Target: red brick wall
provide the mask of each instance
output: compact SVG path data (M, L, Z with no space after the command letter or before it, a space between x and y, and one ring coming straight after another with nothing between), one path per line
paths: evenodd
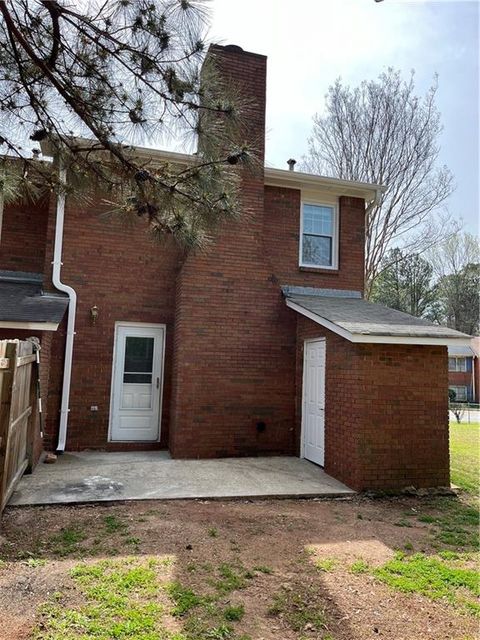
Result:
M67 448L129 448L137 445L107 444L109 407L115 320L162 323L167 325L161 447L169 444L174 455L190 457L295 452L295 314L286 308L278 285L285 284L362 289L363 281L364 202L358 199L341 198L340 263L339 272L316 272L298 269L299 191L264 187L263 169L244 173L242 185L243 219L220 228L215 243L208 251L183 259L172 243L152 244L141 221L131 229L105 217L100 203L87 207L71 197L67 200L64 235L62 280L76 289L78 297ZM250 103L247 136L254 143L262 167L264 150L266 58L219 47L214 48L222 73L242 88ZM65 320L52 340L46 447L56 447L66 325ZM47 289L51 272L55 223L55 203L51 201L43 260ZM96 326L92 326L89 310L95 304L100 309ZM267 426L263 433L256 429L261 421ZM98 405L99 412L90 412L90 405Z
M50 353L48 387L44 439L44 448L48 451L55 451L58 443L58 435L63 377L63 370L67 317L67 312L56 332L52 334L51 340Z
M5 270L34 272L41 273L43 269L45 250L45 240L48 210L48 200L44 199L37 202L21 202L5 206L3 216L0 244L0 269Z
M63 255L62 280L75 288L78 297L68 427L67 449L96 448L119 448L118 444L107 444L115 321L122 321L166 324L166 344L161 441L153 447L166 446L168 436L175 299L175 285L179 259L179 250L168 238L161 244L152 240L143 221L126 226L119 221L106 216L100 201L87 208L70 197L66 205ZM55 336L52 351L55 355L52 376L52 401L58 414L61 382L63 377L63 354L66 326L65 321ZM54 207L51 211L45 271L50 277L53 251ZM47 442L56 447L58 420L54 423L49 420ZM90 308L95 305L100 309L96 325L91 324ZM121 448L151 448L151 445L121 445ZM98 406L98 412L89 410L92 405Z
M364 255L365 205L363 199L346 197L339 198L340 221L339 238L339 268L335 270L322 270L299 267L299 242L301 203L301 194L299 190L267 186L265 190L264 241L264 251L279 282L283 284L364 291Z
M449 371L448 374L449 384L454 385L460 385L470 386L472 382L472 371L461 372L457 372Z
M265 267L257 221L247 225L233 224L222 231L219 241L209 253L190 257L184 266L179 281L175 334L174 392L172 400L174 409L170 448L175 457L208 457L263 453L293 453L295 319L285 305L271 272ZM254 196L255 190L252 184L244 190L245 198ZM265 433L257 433L256 422L266 422Z
M103 217L101 205L86 210L69 200L66 209L62 279L77 290L78 300L67 448L151 448L147 445L107 444L109 407L115 320L167 323L161 447L169 445L174 455L191 457L264 453L292 453L294 449L294 382L295 320L292 312L286 309L278 284L362 288L364 272L358 267L363 244L357 235L357 249L353 243L364 201L346 198L341 204L341 214L348 218L340 250L340 273L311 273L298 270L298 238L299 208L292 205L293 195L298 202L298 192L288 190L291 209L270 203L267 216L283 218L281 233L272 235L263 219L263 175L246 174L243 185L244 219L224 226L215 243L207 252L188 257L177 280L177 273L182 263L179 253L169 244L152 244L141 223L130 229ZM46 449L56 447L66 325L64 321L54 338L46 442ZM44 272L50 273L53 250L54 208L52 203ZM95 303L100 309L96 327L91 324L89 310ZM349 259L357 262L356 275L343 274ZM175 370L175 393L171 402L172 366ZM173 416L174 432L168 441L170 412ZM257 433L257 422L266 422L265 433ZM290 255L287 268L279 257ZM90 412L90 405L98 405L99 412ZM128 256L128 269L123 268Z
M472 385L473 377L473 371L462 372L458 372L448 371L448 382L449 386L467 386L467 396L469 396Z
M243 220L226 225L219 231L214 245L205 253L189 256L179 274L175 336L174 388L172 403L174 410L171 428L170 449L175 457L205 457L293 452L295 320L285 307L277 280L264 255L263 228L264 196L263 170L256 173L244 172L242 179L242 200ZM253 102L249 119L251 138L263 139L265 109L265 83L266 61L263 56L245 53L240 54L219 49L222 72L239 78ZM258 422L265 422L266 428L262 434L257 431ZM259 160L263 164L263 141Z
M245 173L242 186L243 220L223 226L209 252L190 256L182 267L182 257L172 244L152 244L141 221L131 229L114 220L105 218L100 203L87 207L69 197L66 208L62 280L76 289L78 300L67 448L145 448L149 445L107 444L108 422L115 320L151 322L167 324L161 447L169 443L174 455L197 456L233 455L258 452L289 453L294 452L295 344L295 317L285 306L278 284L296 284L360 289L363 285L363 200L341 198L341 229L340 272L314 273L298 269L299 191L285 190L287 205L280 189L264 188L263 170ZM248 131L263 163L266 59L262 56L217 48L222 73L241 86L250 100ZM66 325L64 321L53 339L46 447L56 448ZM47 289L51 268L55 222L55 202L50 205L44 266ZM268 202L266 217L280 222L282 233L272 233L264 216L264 193ZM91 324L89 310L95 304L100 309L96 327ZM265 433L257 432L257 422L266 422ZM99 412L90 412L90 405L98 405ZM169 441L168 434L170 422L173 430ZM172 398L172 368L175 380Z
M326 337L326 406L325 429L325 471L357 490L399 488L409 485L420 487L449 485L448 415L446 347L405 345L353 344L299 315L297 334L297 442L300 443L303 361L303 345L305 338Z

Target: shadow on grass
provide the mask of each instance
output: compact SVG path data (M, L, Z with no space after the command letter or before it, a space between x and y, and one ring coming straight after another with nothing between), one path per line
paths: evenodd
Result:
M361 579L373 579L405 592L405 583L409 583L413 592L436 598L441 589L431 588L462 574L464 557L476 550L478 542L478 513L472 505L455 498L411 498L372 500L359 498L350 502L272 501L250 503L154 502L70 507L8 508L3 531L7 543L2 546L6 582L12 586L26 575L39 574L38 586L33 580L31 598L23 602L25 620L33 626L34 614L41 613L33 638L40 640L58 640L84 638L152 640L248 640L254 637L311 638L320 639L357 637L333 595L326 574L340 575L352 564L351 573ZM308 554L305 549L355 549L356 544L377 554L376 560L358 558L354 564L342 557L320 558ZM399 546L412 553L393 558ZM441 553L455 553L456 557L441 557ZM403 581L396 578L403 572Z

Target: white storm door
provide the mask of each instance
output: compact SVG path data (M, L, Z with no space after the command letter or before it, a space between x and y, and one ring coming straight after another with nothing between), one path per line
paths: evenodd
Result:
M116 327L114 369L112 390L113 391L110 441L158 441L159 433L164 352L164 328L160 326L119 324Z
M303 450L303 457L319 465L324 466L325 456L325 367L326 344L324 339L320 341L309 341L304 344L303 402L302 428Z

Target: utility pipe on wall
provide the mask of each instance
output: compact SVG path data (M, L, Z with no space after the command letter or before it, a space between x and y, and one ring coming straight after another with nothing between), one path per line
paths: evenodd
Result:
M68 424L69 402L73 350L75 331L75 322L77 298L75 290L61 281L62 252L66 194L65 190L66 184L66 170L61 159L59 159L59 192L57 198L56 219L52 279L53 284L56 289L67 294L69 299L63 380L60 415L60 421L57 451L62 453L65 448Z

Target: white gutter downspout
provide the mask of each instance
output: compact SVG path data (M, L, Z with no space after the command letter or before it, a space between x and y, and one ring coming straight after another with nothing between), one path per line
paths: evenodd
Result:
M72 361L77 298L76 292L73 288L61 282L62 251L66 194L65 190L66 182L66 170L61 159L59 159L59 192L57 198L56 221L52 278L53 285L60 291L68 294L69 298L67 327L65 351L63 381L60 414L60 421L57 451L62 453L65 448L67 432Z

